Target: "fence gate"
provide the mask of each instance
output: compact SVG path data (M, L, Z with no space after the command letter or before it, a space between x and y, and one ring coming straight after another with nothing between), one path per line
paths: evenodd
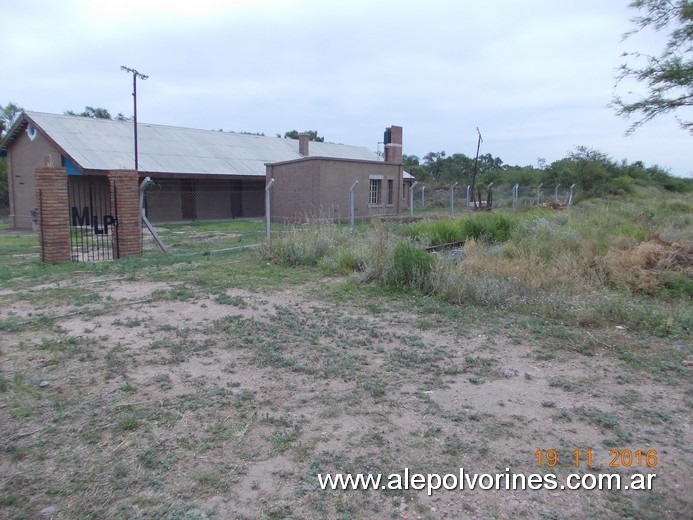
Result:
M118 231L117 220L117 215L111 211L111 197L108 178L104 177L84 176L68 176L68 199L69 203L71 260L85 262L114 259L120 256L116 249L118 244L117 235ZM117 206L117 191L113 195Z

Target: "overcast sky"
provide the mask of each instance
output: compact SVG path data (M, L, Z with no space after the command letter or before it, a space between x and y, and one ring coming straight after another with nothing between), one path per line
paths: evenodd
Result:
M475 155L478 126L484 137L481 152L500 157L508 165L536 165L539 157L551 162L566 156L579 144L594 148L616 159L657 164L680 176L693 176L692 138L671 115L649 124L630 137L624 135L629 124L608 107L615 93L646 92L638 83L614 87L623 51L660 53L667 35L650 32L622 41L637 11L627 7L629 0L385 0L0 0L0 105L13 100L28 110L56 113L92 106L132 115L132 76L119 69L124 64L150 76L138 84L138 117L141 122L198 128L283 134L288 130L317 130L327 141L366 146L375 151L387 125L404 127L404 153L421 157L432 150Z

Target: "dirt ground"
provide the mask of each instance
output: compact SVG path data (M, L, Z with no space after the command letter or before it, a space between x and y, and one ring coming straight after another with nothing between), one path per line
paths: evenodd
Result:
M353 284L343 278L259 291L239 288L201 292L179 283L77 275L58 283L26 289L3 289L0 359L0 518L194 518L239 519L274 518L456 519L671 518L693 517L693 496L690 492L691 458L690 374L679 366L641 367L609 349L616 337L622 346L661 348L663 344L618 328L601 337L596 332L570 331L563 338L545 332L540 320L509 316L502 320L471 308L447 306L432 300L371 294L352 298ZM559 487L570 473L656 474L652 490L442 490L390 490L346 491L320 490L318 473L404 473L406 467L410 473L428 473L557 474ZM608 467L626 451L635 455L629 467ZM556 450L558 465L547 467L548 450ZM592 468L584 461L591 449Z

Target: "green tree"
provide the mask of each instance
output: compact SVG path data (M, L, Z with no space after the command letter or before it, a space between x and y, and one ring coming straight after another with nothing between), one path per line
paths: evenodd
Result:
M567 157L554 162L542 172L541 182L548 185L560 184L568 186L574 183L579 185L582 193L590 197L600 197L612 194L617 194L618 190L614 188L612 181L623 174L618 164L607 155L596 150L583 146L577 146L574 152L570 153Z
M92 118L113 120L122 121L129 121L132 119L119 112L115 118L114 118L107 109L100 107L96 107L86 106L83 112L77 113L72 110L68 110L64 112L64 115L73 116L88 117Z
M693 0L636 0L629 3L630 7L637 9L643 14L632 19L636 26L634 30L626 34L625 39L646 28L670 31L665 49L657 56L636 52L623 54L631 61L622 65L617 79L618 84L627 79L633 79L647 86L647 96L634 100L626 100L619 96L615 96L613 102L618 115L626 117L635 116L639 118L628 128L628 134L660 115L686 108L693 107ZM693 120L678 119L681 126L693 133Z
M410 155L404 154L403 157L404 170L408 173L412 175L418 182L425 182L429 180L430 176L426 168L421 165L419 157L415 155Z
M17 103L11 102L3 106L0 104L0 140L4 137L6 133L15 122L23 110ZM8 192L7 171L6 157L0 157L0 215L6 214L9 210Z
M427 170L432 178L436 181L440 179L442 174L444 170L444 162L446 155L445 150L440 152L430 152L423 157L424 165Z
M72 110L68 110L64 112L64 115L73 116L89 117L93 118L106 119L112 119L112 117L108 110L100 107L94 108L95 107L86 106L84 111L77 113Z
M2 138L23 111L23 110L18 104L11 102L4 106L0 105L0 139Z
M522 187L535 186L544 181L543 180L544 171L533 167L534 166L503 165L502 169L496 169L485 172L483 180L485 183L494 182L495 185L500 186L502 185L511 186L518 182Z
M493 157L491 153L487 153L479 156L478 165L478 175L484 175L485 177L491 172L501 170L503 169L503 161L498 157Z
M474 160L462 153L455 153L446 158L444 162L444 172L441 180L445 180L449 182L459 182L461 183L470 181L473 173L473 166Z
M303 133L308 133L310 141L320 142L324 142L324 138L318 135L317 131L313 130L309 130ZM286 131L283 138L299 139L299 132L296 130Z

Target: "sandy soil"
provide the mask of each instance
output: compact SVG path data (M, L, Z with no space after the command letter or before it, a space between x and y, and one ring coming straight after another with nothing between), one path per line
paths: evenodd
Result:
M508 328L492 330L465 323L463 310L454 320L425 316L399 305L375 311L318 298L309 287L262 293L228 289L226 303L207 293L179 301L165 296L176 284L76 278L61 285L90 291L97 287L101 300L86 306L42 302L40 296L20 300L0 311L0 320L30 321L42 316L59 316L49 328L28 327L2 332L2 375L9 383L0 407L1 518L306 518L617 518L622 516L680 518L692 512L693 501L688 489L691 465L690 388L672 385L599 350L588 356L557 346L549 357L546 342ZM422 473L511 473L555 473L561 482L570 473L657 473L653 491L482 490L426 491L321 491L317 483L318 472L403 473L405 469ZM611 450L657 450L657 467L608 468ZM559 466L538 468L535 451L559 450ZM575 466L572 451L592 450L594 467ZM34 287L33 295L56 286Z

